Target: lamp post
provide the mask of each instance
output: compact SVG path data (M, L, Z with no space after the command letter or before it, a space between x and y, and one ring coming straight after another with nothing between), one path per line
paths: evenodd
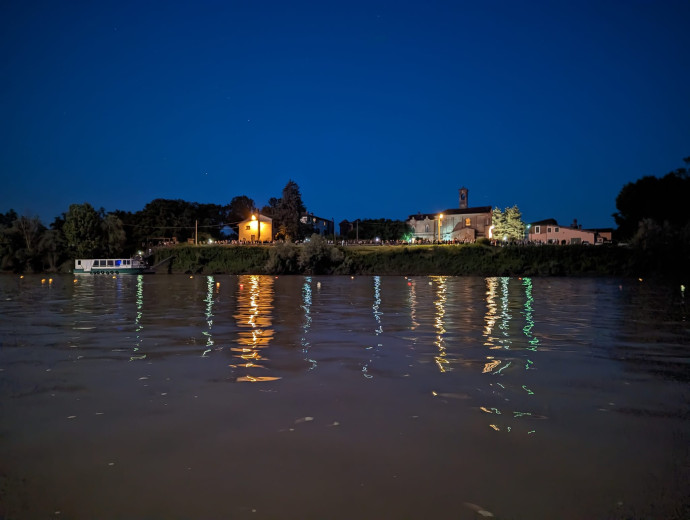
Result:
M440 245L441 241L441 222L443 218L443 214L439 214L438 221L438 242Z

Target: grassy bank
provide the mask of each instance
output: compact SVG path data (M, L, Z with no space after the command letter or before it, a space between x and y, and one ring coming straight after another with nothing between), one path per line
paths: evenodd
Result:
M606 246L519 246L497 247L484 245L402 246L331 246L319 242L301 245L285 244L274 246L183 246L156 251L154 263L163 262L156 270L160 273L217 274L330 274L353 275L357 274L524 276L639 276L648 274L639 270L634 252L624 247Z

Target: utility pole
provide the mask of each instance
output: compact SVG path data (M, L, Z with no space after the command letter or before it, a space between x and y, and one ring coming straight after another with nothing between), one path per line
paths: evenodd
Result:
M198 243L198 220L195 220L195 245L199 244Z
M357 219L356 222L356 243L358 244L359 239L358 238L358 225L359 219Z

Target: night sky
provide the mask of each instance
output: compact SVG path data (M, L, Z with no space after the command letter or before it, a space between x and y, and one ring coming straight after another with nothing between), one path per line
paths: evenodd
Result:
M690 153L690 1L560 1L338 2L260 1L145 2L4 0L0 5L0 176L0 213L13 208L20 214L39 215L46 226L73 203L88 202L97 208L137 211L156 197L226 205L235 195L248 195L261 207L280 193L290 178L298 183L307 210L328 219L384 218L403 219L411 214L457 207L459 187L468 186L470 206L519 206L526 221L554 218L566 226L575 218L585 227L614 227L615 198L625 183L678 168Z

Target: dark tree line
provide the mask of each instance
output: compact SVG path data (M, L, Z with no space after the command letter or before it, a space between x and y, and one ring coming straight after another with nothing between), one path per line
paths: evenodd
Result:
M629 243L634 249L636 263L641 271L665 276L678 277L687 281L687 268L690 263L690 212L687 207L690 196L690 157L684 159L686 167L676 169L662 177L646 176L623 187L616 200L617 211L614 215L618 228L616 234L618 240Z
M657 228L654 233L676 234L679 239L685 230L686 234L690 223L690 212L687 208L690 197L690 172L686 166L667 173L664 177L646 176L634 182L626 184L621 190L616 199L616 207L618 211L613 215L618 226L617 233L617 239L627 241L640 239L653 228ZM690 157L684 159L685 164L690 168Z
M177 199L155 199L136 212L117 210L108 213L102 208L97 210L88 203L70 205L68 211L55 218L48 228L35 216L20 216L12 209L0 215L0 270L50 272L70 269L73 258L123 257L131 256L160 242L184 243L193 238L201 243L229 239L236 233L238 224L257 211L254 201L245 195L235 197L226 205L196 203ZM274 219L275 239L297 240L311 234L312 228L301 223L300 217L306 210L297 184L291 180L285 186L280 199L272 198L261 211Z

